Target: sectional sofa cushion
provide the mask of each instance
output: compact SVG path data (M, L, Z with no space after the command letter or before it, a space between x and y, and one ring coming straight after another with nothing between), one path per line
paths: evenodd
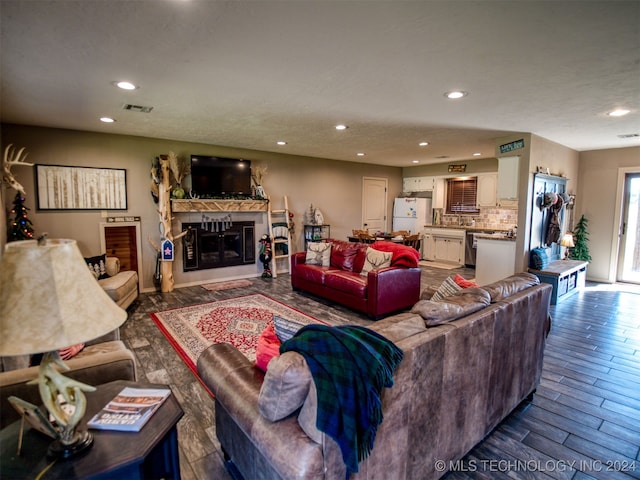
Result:
M330 266L339 269L347 271L354 271L354 265L359 248L357 243L340 242L336 242L332 244L330 259Z
M286 352L281 355L273 358L270 362L259 393L258 406L260 412L264 417L273 422L283 419L301 407L307 397L312 379L311 373L303 356L295 352Z
M489 305L491 299L489 293L481 288L470 288L462 290L455 294L438 301L428 300L419 300L414 306L410 312L419 314L424 320L426 326L434 326L454 320L470 314L482 309Z
M491 299L491 303L499 302L512 295L525 289L540 283L539 278L531 273L522 272L488 285L481 287L489 293Z

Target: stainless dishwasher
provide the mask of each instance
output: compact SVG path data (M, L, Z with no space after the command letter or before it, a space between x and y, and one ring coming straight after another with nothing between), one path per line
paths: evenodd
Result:
M476 246L474 243L474 234L478 232L472 231L466 231L465 254L465 265L471 267L475 267L476 263Z

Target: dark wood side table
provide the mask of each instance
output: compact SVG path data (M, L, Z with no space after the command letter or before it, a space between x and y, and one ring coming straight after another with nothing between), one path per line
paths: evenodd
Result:
M122 432L90 429L94 439L94 444L85 454L65 460L59 460L43 475L42 480L59 479L141 479L180 479L180 473L176 424L184 414L174 395L170 395L139 432ZM0 477L4 480L34 478L47 467L51 461L46 458L47 449L52 439L32 429L26 423L21 455L16 455L21 421L17 421L0 431ZM169 388L164 385L145 384L129 381L115 381L97 387L96 391L87 393L87 409L80 428L86 428L86 422L110 400L125 387L154 388ZM12 408L6 405L1 408Z

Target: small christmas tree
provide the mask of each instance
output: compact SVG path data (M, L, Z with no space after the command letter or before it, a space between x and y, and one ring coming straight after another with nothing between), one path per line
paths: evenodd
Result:
M11 222L7 240L8 242L33 239L34 235L34 230L31 222L27 215L28 209L24 204L25 198L19 191L15 197L13 203L13 208L11 212L14 216L13 222Z
M583 214L575 226L573 233L575 246L571 250L569 254L569 258L574 260L591 261L591 257L589 253L588 242L588 230L587 232L588 221Z

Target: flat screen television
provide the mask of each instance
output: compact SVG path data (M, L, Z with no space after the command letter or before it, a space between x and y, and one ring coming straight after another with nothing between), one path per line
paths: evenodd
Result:
M251 164L249 160L200 155L192 155L190 164L191 170L192 193L202 198L251 195Z

